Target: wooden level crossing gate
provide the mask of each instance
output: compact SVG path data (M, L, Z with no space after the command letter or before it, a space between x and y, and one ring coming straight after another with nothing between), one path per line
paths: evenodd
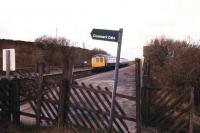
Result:
M107 131L109 126L110 113L111 107L112 93L109 88L94 87L91 85L86 86L84 83L80 83L74 82L71 85L68 80L63 80L61 74L50 75L44 76L41 74L34 74L33 76L25 77L19 79L15 79L14 85L17 89L17 93L13 93L15 96L15 107L14 112L18 112L15 118L15 121L19 122L19 121L23 122L23 117L26 117L28 124L35 124L38 126L56 126L61 127L66 125L70 126L81 127L87 128L93 130ZM115 107L112 131L115 132L127 133L132 132L140 132L140 92L136 88L136 96L130 96L119 94L116 95ZM131 109L133 112L136 111L135 115L131 115L126 112L126 106L123 106L123 102L120 100L132 103L134 105ZM137 69L136 72L137 75Z
M18 100L16 100L19 96L17 92L18 90L17 85L17 81L15 79L11 80L5 79L0 79L0 123L5 123L6 121L11 122L9 121L13 121L13 123L18 123L19 117L19 105L16 101Z
M11 107L10 109L11 99L10 97L11 93L11 89L13 89L12 86L13 84L6 79L2 79L1 81L0 79L0 121L2 122L6 120L9 120L10 122L11 118Z
M69 122L75 125L77 125L93 129L101 129L105 131L108 129L109 121L109 117L111 108L110 107L112 98L112 94L109 90L108 88L100 88L99 86L95 88L91 85L87 86L83 83L79 84L78 83L74 83L71 88L70 95L70 103L69 101L70 106L68 115L69 119ZM136 99L136 97L127 96L125 95L117 94L116 97L116 106L114 116L113 127L113 131L116 132L130 132L130 127L128 127L128 121L136 122L136 118L135 117L131 117L125 112L123 107L119 104L120 99L130 100L128 101L133 103Z
M197 129L200 127L200 118L197 114L197 108L195 108L195 105L199 105L199 89L198 85L197 88L192 86L191 84L191 87L178 86L180 87L166 87L158 88L156 84L153 82L152 73L150 70L151 66L152 67L148 61L144 61L143 73L144 85L141 90L142 90L141 95L142 95L141 102L142 102L141 109L143 122L148 126L152 126L156 128L161 132L180 133L187 133L185 132L193 133Z
M66 88L64 81L59 80L57 79L61 79L61 74L59 78L58 74L56 77L50 76L52 77L44 77L43 82L43 87L42 92L38 93L37 80L23 79L20 84L23 91L21 91L21 98L26 100L21 101L21 105L30 109L24 111L21 110L20 114L24 116L36 118L35 119L36 124L42 126L55 126L60 122L58 121L64 122L60 124L67 124L73 126L84 127L93 130L101 130L106 131L109 125L109 121L110 109L112 97L112 92L108 88L94 87L91 85L87 86L83 83L79 84L75 82L71 85L69 93L65 90L61 90ZM120 94L116 94L116 103L114 115L113 127L113 131L116 132L128 133L132 131L136 131L136 126L139 126L134 123L138 121L135 116L129 117L131 116L124 111L124 107L122 107L122 104L118 102L122 99L127 102L131 102L135 103L137 97L128 96ZM61 110L60 104L62 104L60 100L62 96L60 95L65 95L63 102L65 107ZM133 105L132 112L135 108ZM27 85L32 85L31 86L25 86ZM60 94L65 93L66 94Z
M33 123L37 125L38 126L53 126L57 125L58 118L59 114L58 112L59 108L58 109L60 99L60 95L61 85L62 84L61 79L61 75L57 75L51 76L53 75L49 76L45 76L40 79L40 77L31 79L25 78L20 80L20 84L21 108L20 114L23 116L30 117L34 118Z

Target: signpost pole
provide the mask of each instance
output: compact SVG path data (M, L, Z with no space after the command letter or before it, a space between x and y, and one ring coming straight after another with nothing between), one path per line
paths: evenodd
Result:
M116 94L118 81L118 77L119 67L120 57L121 49L122 39L123 29L120 29L119 32L118 44L117 55L115 67L114 82L114 86L112 94L112 99L111 108L110 115L109 126L109 130L107 131L112 132L113 116L114 118L115 106Z
M8 49L6 52L6 78L9 79L10 77L10 51Z
M109 126L108 132L110 132L108 133L112 132L113 119L114 119L115 107L116 94L118 81L118 74L120 58L121 49L122 39L123 29L122 28L118 30L120 31L113 30L97 29L93 29L91 33L92 40L93 39L107 41L118 42L118 45L117 54L115 68L114 81L114 85L112 93L112 99L110 115Z

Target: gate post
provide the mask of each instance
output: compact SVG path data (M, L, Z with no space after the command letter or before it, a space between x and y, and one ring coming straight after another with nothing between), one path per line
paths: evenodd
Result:
M69 108L69 100L70 86L72 82L72 72L73 74L72 67L72 61L71 63L70 59L66 59L64 62L63 73L63 77L62 84L60 88L59 102L58 113L58 125L57 125L59 129L62 129L64 126L64 124L67 124L68 114L67 115Z
M142 114L143 120L145 125L148 125L149 124L150 108L150 88L149 90L150 83L150 79L149 81L150 77L149 78L150 74L150 65L148 61L146 60L144 60L144 76L143 74L144 85L142 91Z
M62 81L62 85L60 89L61 89L60 92L59 101L58 116L58 128L63 128L65 123L66 123L67 115L67 113L69 109L68 103L69 99L69 96L70 84L69 80L63 79Z
M189 114L189 133L193 133L193 120L194 106L194 88L193 87L189 90L191 91L190 98L190 102L191 108Z
M7 77L7 79L2 79L4 80L3 85L3 89L7 89L5 91L6 93L5 94L7 98L8 99L3 100L3 104L4 104L5 109L6 110L2 109L4 113L5 110L5 120L9 122L12 122L13 118L12 116L13 116L12 112L13 114L13 88L11 80L10 81ZM7 105L7 109L6 107Z
M141 113L140 115L141 111L141 102L140 104L141 100L140 101L141 97L140 99L141 93L141 87L140 82L141 84L140 79L141 79L140 76L141 76L140 73L141 75L140 70L141 70L140 68L140 64L141 60L137 58L135 60L135 72L136 88L136 122L137 120L136 125L137 129L137 133L141 133L141 117L140 119L141 115L140 117Z
M38 72L39 70L39 79L38 83L37 98L37 103L36 118L36 125L39 126L40 126L41 116L41 106L42 92L43 88L42 90L43 86L43 76L44 64L42 63L40 63L38 67L39 67L38 70L39 68Z
M19 88L19 79L15 78L16 79L12 80L13 84L13 91L12 89L13 93L13 111L12 109L13 115L13 123L16 124L20 124L20 103Z

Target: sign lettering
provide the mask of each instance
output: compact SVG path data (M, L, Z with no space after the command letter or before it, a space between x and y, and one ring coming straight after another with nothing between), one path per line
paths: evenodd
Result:
M91 35L92 39L101 40L107 41L118 42L119 31L111 30L97 29L93 29L91 33Z

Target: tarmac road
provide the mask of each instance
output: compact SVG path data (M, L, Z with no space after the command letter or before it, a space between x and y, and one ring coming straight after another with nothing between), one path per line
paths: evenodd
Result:
M136 95L135 76L135 66L133 65L119 69L119 77L118 82L117 93L126 95L130 96L134 96ZM114 83L114 71L115 70L87 77L80 79L75 80L79 83L83 82L87 85L91 84L95 87L96 86L100 86L101 88L106 87L107 87L112 91ZM120 105L124 110L126 114L131 117L135 117L136 113L136 105L135 101L131 101L126 99L117 99L117 100ZM127 122L129 129L132 133L136 132L135 126L137 125L133 122ZM142 133L153 133L156 132L151 129L147 128L146 128L142 128Z
M135 75L134 65L131 66L119 69L119 75L118 84L117 93L123 94L131 96L135 96L135 80L134 73ZM78 82L83 82L87 84L92 84L94 86L108 87L112 92L112 90L114 82L114 70L111 71L95 75L92 76L79 79L75 80Z
M133 65L127 67L119 69L119 76L117 92L118 93L131 96L135 96L135 75L135 66ZM106 87L110 89L112 92L114 80L114 71L115 70L111 71L95 75L92 76L79 79L75 80L78 82L83 82L87 85L91 84L95 87L96 86L100 86L101 88ZM126 114L131 117L135 117L136 112L135 101L131 101L123 98L124 99L117 99L117 100L119 104L124 110ZM34 125L35 123L35 119L28 119L24 116L21 116L21 122L24 123L31 125ZM136 132L135 126L136 126L135 122L132 122L128 121L126 122L131 132L134 133ZM30 113L30 107L27 105L23 106L21 106L20 110L25 112ZM146 128L142 128L142 133L153 133L155 132L150 129Z

